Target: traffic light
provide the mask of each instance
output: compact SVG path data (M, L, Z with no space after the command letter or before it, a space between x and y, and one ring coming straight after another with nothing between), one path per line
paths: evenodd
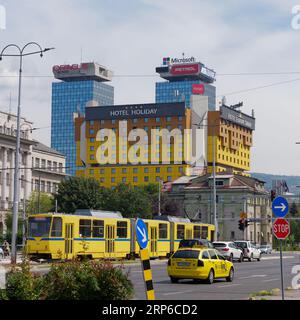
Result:
M249 224L249 220L247 218L244 223L244 228L247 228Z
M241 219L239 221L239 229L242 231L244 231L245 226L244 221L245 220Z
M273 190L271 190L271 202L273 202L273 200L274 200L276 196L276 192Z

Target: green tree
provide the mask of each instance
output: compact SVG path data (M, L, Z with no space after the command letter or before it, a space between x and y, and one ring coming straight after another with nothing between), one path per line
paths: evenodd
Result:
M61 212L70 213L74 213L78 209L103 209L103 192L97 180L91 178L75 177L71 177L59 183L57 194L53 197L57 200L58 206L58 210Z
M5 223L7 230L6 228L5 239L10 243L11 243L12 237L12 229L13 219L13 215L10 211L10 213L7 213L5 219ZM18 245L22 243L22 222L19 216L18 222L17 241Z
M135 188L130 185L123 184L119 184L116 188L112 190L108 189L104 190L104 202L103 207L107 210L116 211L120 211L124 217L138 217L149 218L152 216L151 207L151 202L149 196L146 192L143 187L137 187Z
M31 214L34 213L45 213L53 211L54 207L54 200L53 196L46 193L41 192L40 195L37 191L33 191L35 192L32 192L27 205L26 209L27 213Z
M298 213L298 211L297 206L295 202L293 202L291 206L289 211L294 218Z

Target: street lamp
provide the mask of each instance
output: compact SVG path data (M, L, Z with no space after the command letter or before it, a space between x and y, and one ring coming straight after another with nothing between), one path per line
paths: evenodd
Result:
M21 48L15 44L10 44L3 48L0 54L0 62L2 58L7 56L12 57L20 57L19 68L18 98L17 124L16 148L15 155L14 187L13 206L13 216L12 233L11 262L12 264L16 263L16 244L18 225L18 215L19 193L19 168L20 146L20 131L21 109L21 89L22 71L22 67L23 57L29 55L40 54L40 57L43 57L43 53L50 50L55 48L47 48L43 49L38 43L34 42L29 42ZM18 54L4 54L5 50L11 47L17 48ZM24 54L24 50L31 45L38 47L38 50L25 53Z

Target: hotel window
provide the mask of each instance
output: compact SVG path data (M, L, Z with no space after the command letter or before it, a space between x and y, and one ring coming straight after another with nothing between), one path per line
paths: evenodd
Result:
M100 178L100 182L103 183L105 182L105 179L104 178Z
M169 116L167 116L166 119L167 122L171 122L172 118Z
M100 169L100 174L104 174L105 172L105 170L104 169Z
M90 129L89 132L89 134L94 134L94 129Z
M145 167L147 168L144 168L144 173L149 173L149 168Z
M95 138L90 138L90 142L93 142L91 143L95 142Z
M172 177L170 176L168 176L167 179L168 182L171 182L172 181Z
M156 176L156 182L159 182L161 180L159 176Z
M135 117L133 120L133 123L137 123L138 121L137 117L136 119Z
M144 182L148 182L149 181L149 177L147 176L144 177Z
M90 151L94 151L94 146L90 146Z
M116 173L116 169L114 168L111 169L111 174L115 174Z
M94 155L90 155L90 160L94 160L95 158L95 156ZM56 171L56 170L55 169L55 171Z
M122 173L125 174L127 173L127 168L122 168Z
M115 183L115 177L112 177L111 180L112 183Z
M116 122L115 118L114 120L113 118L111 121L112 124L115 124Z
M134 176L136 177L133 177L133 182L138 182L138 177Z
M183 171L183 167L178 167L178 170L181 174Z
M138 173L138 168L133 168L133 173Z
M144 122L147 123L148 123L149 119L148 118L144 118Z
M167 167L167 171L168 173L172 172L172 167Z
M156 167L156 173L160 173L160 168L158 167Z
M158 116L156 119L157 124L159 121L160 123L160 118Z
M126 177L122 177L122 183L126 183Z
M93 175L94 173L94 169L90 169L89 171L90 175Z
M94 120L90 120L90 124L91 126L94 125Z

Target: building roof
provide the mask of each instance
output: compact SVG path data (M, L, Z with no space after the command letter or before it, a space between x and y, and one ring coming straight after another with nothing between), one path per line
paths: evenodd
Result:
M66 157L63 154L52 148L47 146L44 144L36 140L34 140L35 144L33 146L33 151L39 151L43 152L57 155L62 157Z
M185 184L189 183L192 179L198 177L196 176L182 176L172 182L172 184Z

